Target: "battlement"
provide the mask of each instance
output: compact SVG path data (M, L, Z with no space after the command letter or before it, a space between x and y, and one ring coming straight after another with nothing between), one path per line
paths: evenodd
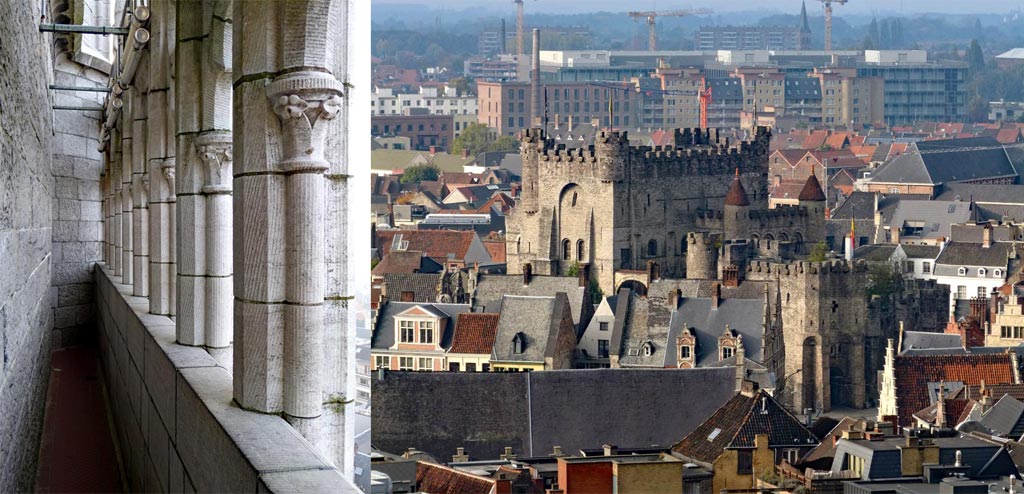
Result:
M547 137L542 128L525 129L522 138L525 167L528 160L536 159L543 174L564 174L592 176L607 180L622 180L628 167L632 177L645 178L732 174L737 168L742 173L765 173L767 168L768 145L771 132L761 127L752 141L743 141L733 145L728 138L720 137L716 129L675 129L674 145L662 146L630 146L626 131L602 131L595 138L593 145L572 149ZM564 167L564 163L587 164L584 168L579 166Z
M797 261L783 263L760 260L752 260L747 267L748 272L772 274L773 273L783 276L822 275L856 273L866 273L868 269L867 263L862 260L857 260L851 263L845 260L833 260L821 262Z
M699 244L704 245L713 245L715 240L711 233L707 232L687 232L687 243L693 245Z

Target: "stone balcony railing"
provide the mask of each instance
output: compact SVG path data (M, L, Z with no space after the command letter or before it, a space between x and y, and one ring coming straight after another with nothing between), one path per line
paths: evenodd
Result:
M174 322L168 317L149 314L148 298L132 296L132 286L122 284L101 263L95 270L99 350L125 476L132 491L157 492L306 492L359 493L357 489L297 431L280 416L242 410L232 398L232 373L201 348L176 344Z

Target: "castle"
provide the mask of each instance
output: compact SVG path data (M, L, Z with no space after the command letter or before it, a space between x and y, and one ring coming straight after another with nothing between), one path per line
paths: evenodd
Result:
M795 205L768 209L767 151L771 132L760 126L750 141L732 144L710 129L676 130L674 147L631 147L624 132L602 132L592 147L570 150L547 139L540 129L529 130L522 139L523 189L517 206L507 218L507 272L564 275L576 264L585 266L604 294L631 294L616 308L616 327L611 336L611 367L687 367L735 362L742 367L746 358L773 374L780 400L795 411L843 406L866 407L878 396L875 370L881 368L886 339L896 334L900 321L919 329L940 329L946 318L942 302L948 295L934 282L902 281L883 295L867 293L876 275L864 261L803 261L811 246L824 238L826 198L815 175L808 177Z
M665 277L686 277L688 266L704 256L704 269L712 269L711 249L698 246L705 253L691 252L695 240L687 235L691 232L709 233L714 244L737 239L748 240L741 251L727 248L728 255L788 259L805 252L809 245L823 239L825 198L817 179L812 177L798 205L767 209L769 129L758 127L751 141L732 143L720 137L715 129L676 129L673 147L630 146L625 132L601 132L592 146L570 150L546 137L542 129L529 129L522 138L523 186L517 206L507 218L507 262L509 274L521 274L524 265L530 264L534 274L555 275L566 273L573 264L590 264L601 291L611 294L626 283L640 290L647 287L643 272L648 263L655 263Z

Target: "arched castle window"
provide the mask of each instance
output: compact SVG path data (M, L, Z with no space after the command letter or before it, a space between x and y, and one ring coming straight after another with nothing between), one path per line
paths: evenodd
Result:
M647 255L652 257L657 255L658 251L657 246L657 242L654 238L648 241L647 251Z
M562 244L562 258L567 261L570 260L571 251L570 248L570 243L569 239L563 239Z
M585 256L584 241L581 239L577 241L576 248L576 260L581 262L584 261Z

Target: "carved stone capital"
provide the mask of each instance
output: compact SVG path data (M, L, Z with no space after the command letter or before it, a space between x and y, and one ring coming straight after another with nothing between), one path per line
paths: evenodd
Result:
M326 135L326 126L321 121L334 119L342 108L343 84L328 73L309 71L301 71L281 76L268 86L267 93L275 113L281 121L282 167L287 171L300 171L323 172L330 166L324 158L324 142Z
M169 192L171 197L174 197L176 193L175 184L175 158L165 158L161 164L161 170L164 177L167 182Z
M204 162L204 173L205 181L201 191L208 193L215 192L229 192L231 188L232 162L233 157L232 146L232 136L230 132L222 131L204 132L197 136L194 142L199 158Z

